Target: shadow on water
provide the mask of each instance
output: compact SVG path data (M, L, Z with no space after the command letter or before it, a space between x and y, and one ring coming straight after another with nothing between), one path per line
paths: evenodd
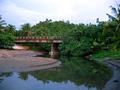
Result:
M49 58L50 56L49 57L49 52L41 52L41 54L38 54L33 57L45 57Z
M54 55L50 55L50 53L48 52L43 52L45 53L35 55L34 57L45 57L49 58L58 59L60 58L60 55L58 54Z
M19 81L19 84L17 84L21 87L18 89L17 87L17 90L41 90L39 89L46 90L81 90L102 90L105 85L111 77L112 75L112 74L111 70L104 65L93 61L89 61L79 58L74 57L66 58L67 57L59 59L63 62L63 66L62 68L54 69L43 71L25 72L19 73L15 73L8 75L2 75L1 73L0 78L1 76L1 75L5 77L10 77L13 79L7 79L6 81L6 78L2 79L0 84L0 88L5 86L5 82L8 84L7 82L9 82L15 78L15 82L13 83L18 83ZM13 88L11 84L7 86L9 87L8 88L12 87L12 90L16 90L16 86L15 89L13 85ZM31 89L28 88L24 86L25 85L31 87ZM2 88L1 90L6 90L8 89ZM29 86L33 84L35 86ZM22 85L23 83L24 85Z
M42 54L40 55L36 55L33 57L49 57L47 58L51 57L47 54Z

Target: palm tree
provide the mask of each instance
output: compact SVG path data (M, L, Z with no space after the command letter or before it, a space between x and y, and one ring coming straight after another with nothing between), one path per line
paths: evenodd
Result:
M15 33L15 29L16 29L14 25L8 24L5 29L5 32L13 34Z
M1 32L4 28L6 24L4 20L2 20L2 16L0 14L0 30Z
M115 35L119 36L118 35L119 32L120 34L120 4L117 4L117 8L116 8L112 6L110 6L112 11L114 15L115 16L108 14L106 15L108 16L110 21L113 21L117 23L116 30L115 31Z
M32 34L31 29L31 25L28 23L26 23L22 25L21 28L22 31L24 35L22 36L31 36Z
M106 15L110 18L109 19L111 25L109 25L109 29L112 29L114 25L115 27L116 28L112 30L113 34L112 41L113 39L113 45L112 46L115 51L119 46L120 42L120 4L117 4L117 8L116 8L112 6L110 6L113 13L113 15L108 14ZM108 23L109 23L109 22L108 21ZM112 26L112 27L111 28L111 26Z

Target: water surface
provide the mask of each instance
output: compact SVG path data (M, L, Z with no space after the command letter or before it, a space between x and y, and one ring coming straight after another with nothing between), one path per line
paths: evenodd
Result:
M72 58L63 58L60 60L64 63L62 68L47 70L43 71L25 72L18 73L16 72L4 73L0 73L0 90L102 90L107 82L109 81L112 76L112 74L111 70L104 65L105 64L100 64L96 62L92 61L84 60L80 58L70 57Z

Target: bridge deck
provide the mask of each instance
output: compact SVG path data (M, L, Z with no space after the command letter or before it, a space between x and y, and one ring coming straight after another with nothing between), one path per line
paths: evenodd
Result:
M49 38L47 37L17 37L16 39L16 43L23 43L27 42L34 43L62 43L62 39L59 37L60 38L56 37Z

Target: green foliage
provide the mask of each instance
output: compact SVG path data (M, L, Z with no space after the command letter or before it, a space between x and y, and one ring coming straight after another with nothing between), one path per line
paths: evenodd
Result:
M16 36L32 36L31 25L28 23L24 23L26 24L21 25L21 29L20 30L16 32Z
M97 43L98 40L98 33L99 35L98 30L96 25L89 24L91 25L78 24L80 25L76 26L76 28L70 31L64 38L63 44L62 44L60 48L61 50L61 54L65 55L80 56L88 55L92 53L94 48L97 48L97 44L96 45L95 42Z
M15 39L15 38L12 34L0 33L0 48L10 48L14 45Z
M111 35L111 38L114 44L111 44L113 50L118 50L116 49L120 48L119 46L120 40L120 4L117 4L117 7L115 7L111 6L111 10L113 13L113 15L107 14L109 18L109 21L107 30L109 30L109 33L107 33ZM115 43L116 43L116 44L115 45Z
M120 50L115 51L111 50L107 50L109 51L100 51L92 55L92 59L96 60L103 61L105 57L108 58L120 59Z
M30 24L28 23L22 25L20 30L17 32L17 36L37 36L35 37L43 36L41 37L45 36L43 37L47 36L49 37L50 36L62 36L67 32L73 28L75 27L75 25L70 23L69 22L68 20L67 22L61 21L54 21L46 19L45 21L41 21L35 25L34 26L30 26Z
M16 29L14 25L9 24L5 27L4 32L10 34L15 35L16 31Z
M38 43L40 44L35 44L37 45L33 44L31 45L31 49L35 51L48 51L49 52L51 47L50 44L42 43Z
M0 17L0 32L4 29L6 24L4 20L3 21L1 14Z
M14 26L9 24L8 26L5 26L6 24L4 20L3 21L1 15L0 17L0 48L10 48L14 45L15 39L14 35L15 31L15 27Z
M98 25L89 24L87 25L81 24L77 25L75 29L73 29L67 34L66 35L64 39L64 41L60 48L61 50L61 54L65 55L74 56L84 56L92 54L98 52L102 50L112 50L113 52L119 50L120 46L119 43L120 45L120 5L118 5L118 8L113 7L111 6L112 11L113 11L115 16L114 16L107 14L110 20L106 22L98 22Z

